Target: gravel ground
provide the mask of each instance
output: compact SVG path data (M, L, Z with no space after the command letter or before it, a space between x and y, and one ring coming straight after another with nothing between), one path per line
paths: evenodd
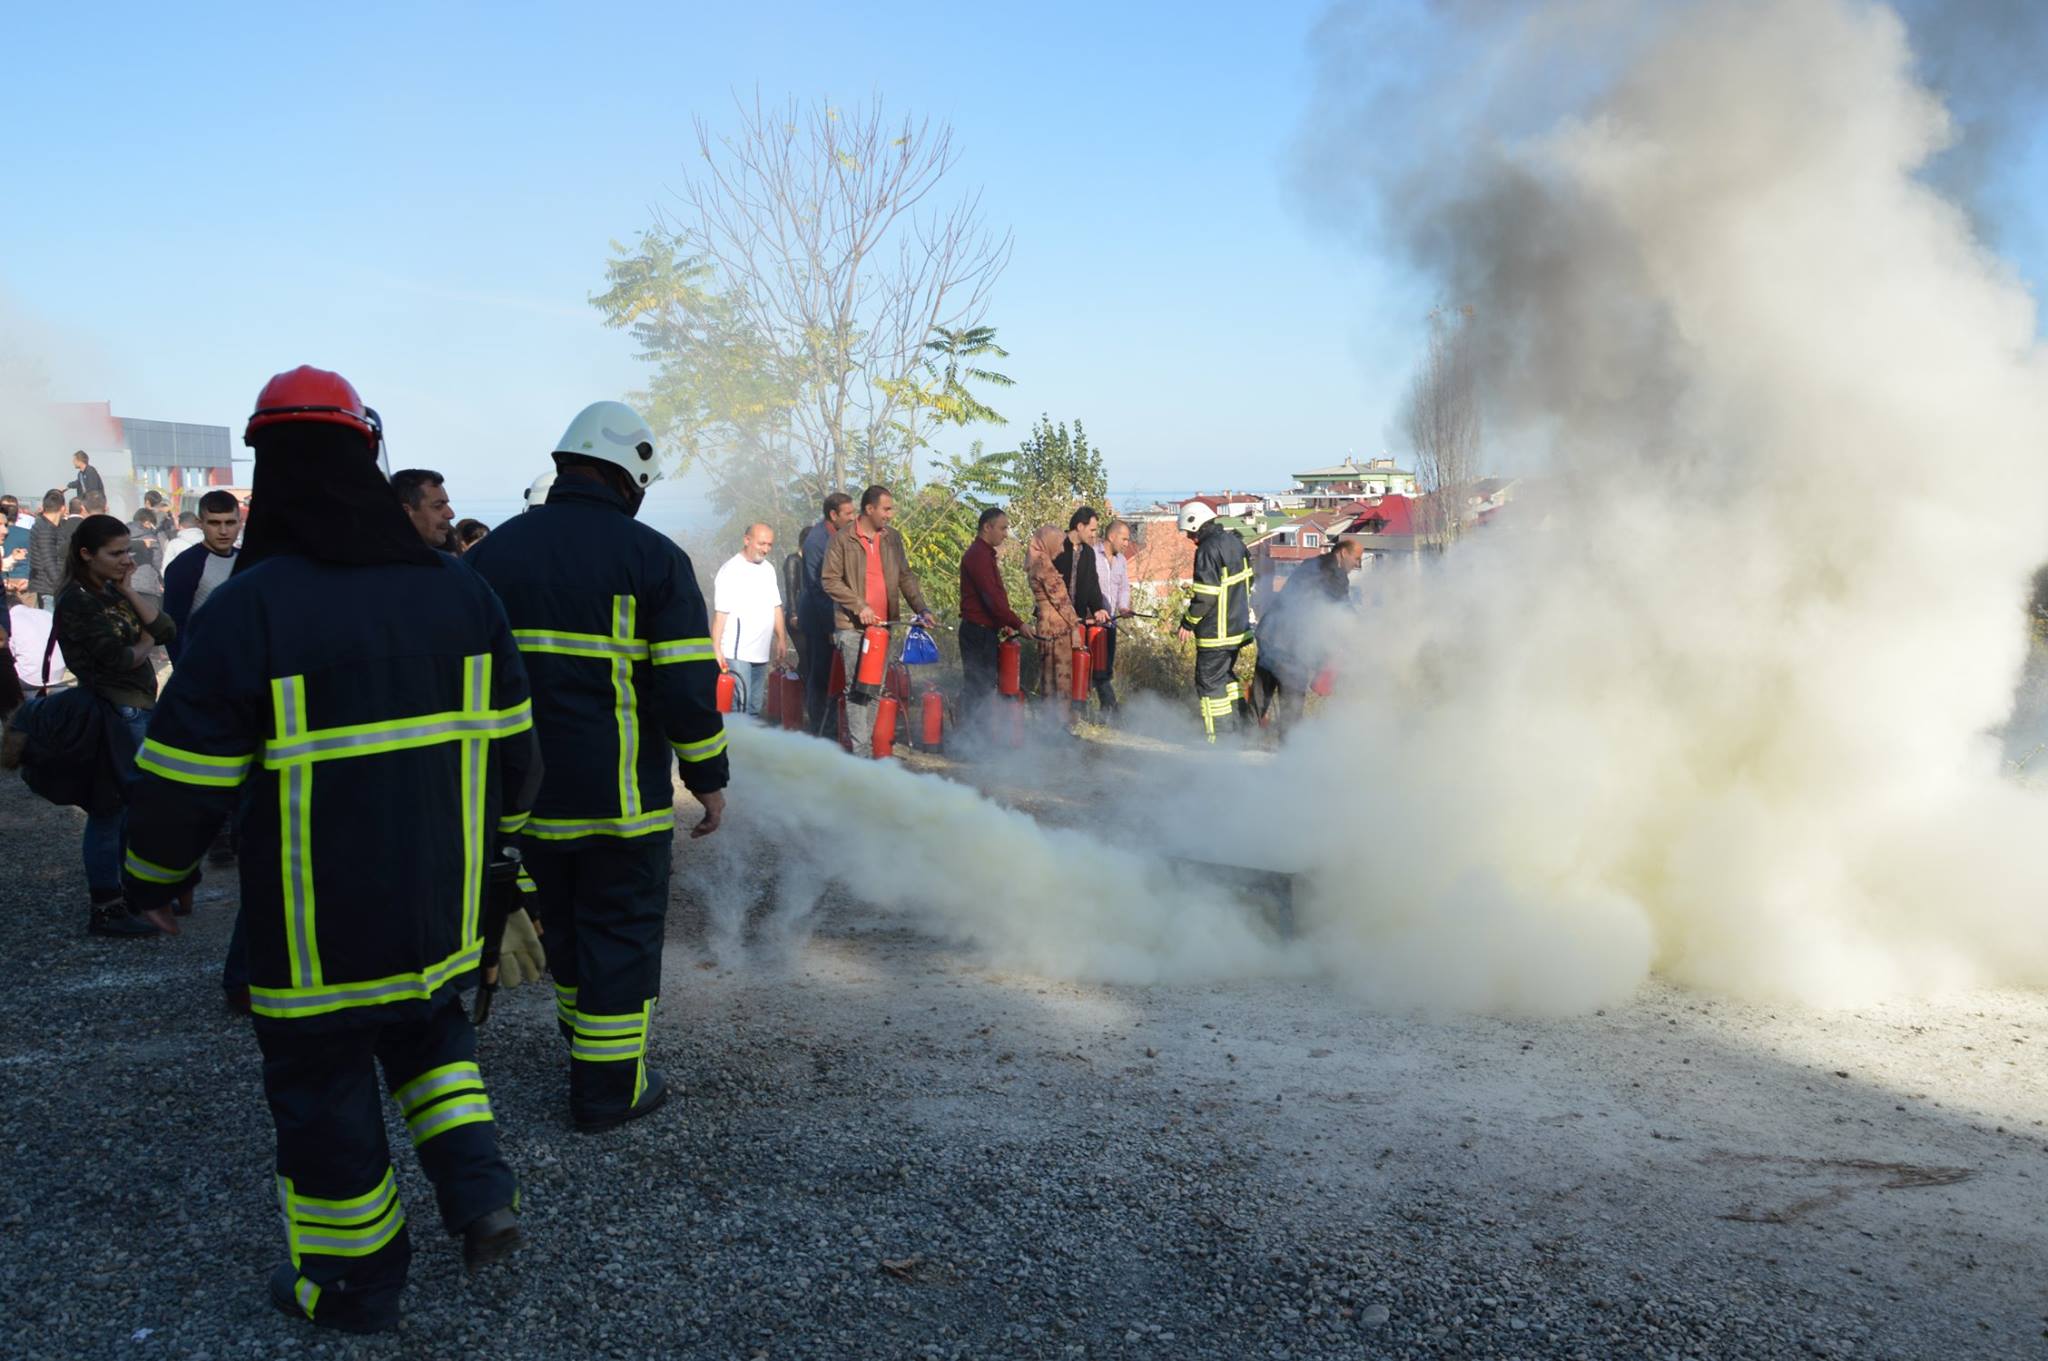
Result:
M341 1340L271 1313L261 1282L281 1256L256 1051L246 1025L222 1010L215 978L232 902L215 883L178 940L104 943L85 936L75 817L0 782L5 949L20 980L0 1028L7 1191L0 1208L0 1355L28 1357L1217 1357L2010 1357L2047 1355L2048 1093L2031 1052L2048 1038L2048 1003L2007 993L1831 1016L1739 1006L1653 986L1627 1008L1560 1023L1374 1016L1307 983L1140 989L1087 988L994 972L867 909L839 903L807 942L779 958L706 956L683 865L655 1053L683 1095L655 1119L594 1139L568 1130L562 1055L542 988L502 996L482 1051L507 1153L523 1179L529 1246L507 1266L466 1280L409 1153L397 1160L417 1246L405 1328L392 1338Z

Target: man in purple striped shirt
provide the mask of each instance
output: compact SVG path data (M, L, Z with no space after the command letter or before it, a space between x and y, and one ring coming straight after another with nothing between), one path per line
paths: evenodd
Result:
M1114 718L1120 711L1114 680L1118 620L1133 616L1128 571L1128 553L1131 531L1126 521L1114 520L1094 547L1098 581L1106 608L1111 616L1105 638L1105 657L1096 666L1095 685L1098 699L1105 719Z

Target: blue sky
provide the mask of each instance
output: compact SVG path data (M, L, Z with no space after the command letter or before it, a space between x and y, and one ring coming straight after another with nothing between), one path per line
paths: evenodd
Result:
M63 397L114 399L117 413L234 424L269 373L305 361L343 370L387 418L396 459L449 472L456 503L517 495L575 409L638 381L627 340L601 328L585 297L600 288L607 240L631 237L680 178L696 112L725 117L732 90L866 97L954 122L963 151L959 182L982 185L990 219L1014 226L1017 250L990 308L1019 383L998 404L1018 427L1040 411L1083 420L1109 455L1114 488L1281 482L1294 465L1376 450L1420 307L1396 300L1366 261L1304 222L1289 193L1290 155L1312 76L1307 36L1321 4L1287 0L1192 18L1187 6L1043 5L990 10L836 6L405 6L179 15L176 7L17 11L9 22L18 55L0 99L0 154L17 210L0 215L0 297L47 338Z
M328 8L19 7L9 16L10 76L0 91L0 316L49 357L60 398L114 400L117 413L237 425L264 377L303 361L343 370L386 416L396 459L447 471L457 506L510 503L575 410L640 380L626 338L602 329L585 298L601 288L607 240L631 236L670 195L692 146L691 115L727 118L732 91L886 101L956 125L962 187L981 185L990 219L1015 228L1017 250L988 316L1011 351L1005 442L1040 411L1083 420L1108 456L1113 490L1281 484L1292 469L1393 443L1393 411L1431 299L1425 285L1309 224L1294 194L1292 157L1315 75L1309 38L1325 0L1273 0L1258 6L1048 4L990 8L818 5L419 5Z

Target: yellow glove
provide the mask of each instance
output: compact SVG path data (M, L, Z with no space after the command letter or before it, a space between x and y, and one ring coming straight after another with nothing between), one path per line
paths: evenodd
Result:
M508 988L538 980L546 967L545 953L529 913L523 908L508 915L500 951L498 986Z

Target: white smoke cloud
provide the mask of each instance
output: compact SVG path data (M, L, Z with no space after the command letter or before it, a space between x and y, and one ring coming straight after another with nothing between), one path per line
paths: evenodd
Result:
M1476 319L1486 345L1491 429L1554 474L1521 508L1522 530L1470 546L1363 627L1346 662L1348 699L1295 774L1348 804L1382 849L1362 876L1321 865L1317 930L1372 996L1383 1001L1578 1008L1626 994L1649 966L1717 990L1834 1002L1966 982L2048 982L2048 942L2030 848L2047 807L2001 779L1991 730L2007 715L2025 649L2025 585L2048 544L2048 389L2030 296L1972 236L1965 215L1915 176L1950 134L1942 107L1914 82L1904 26L1885 8L1842 0L1745 0L1732 4L1542 5L1484 34L1489 117L1474 120L1449 80L1391 136L1411 136L1400 157L1376 156L1364 191L1332 162L1338 199L1377 194L1381 221ZM1576 59L1564 81L1549 58L1567 30ZM1594 92L1553 118L1560 85Z

